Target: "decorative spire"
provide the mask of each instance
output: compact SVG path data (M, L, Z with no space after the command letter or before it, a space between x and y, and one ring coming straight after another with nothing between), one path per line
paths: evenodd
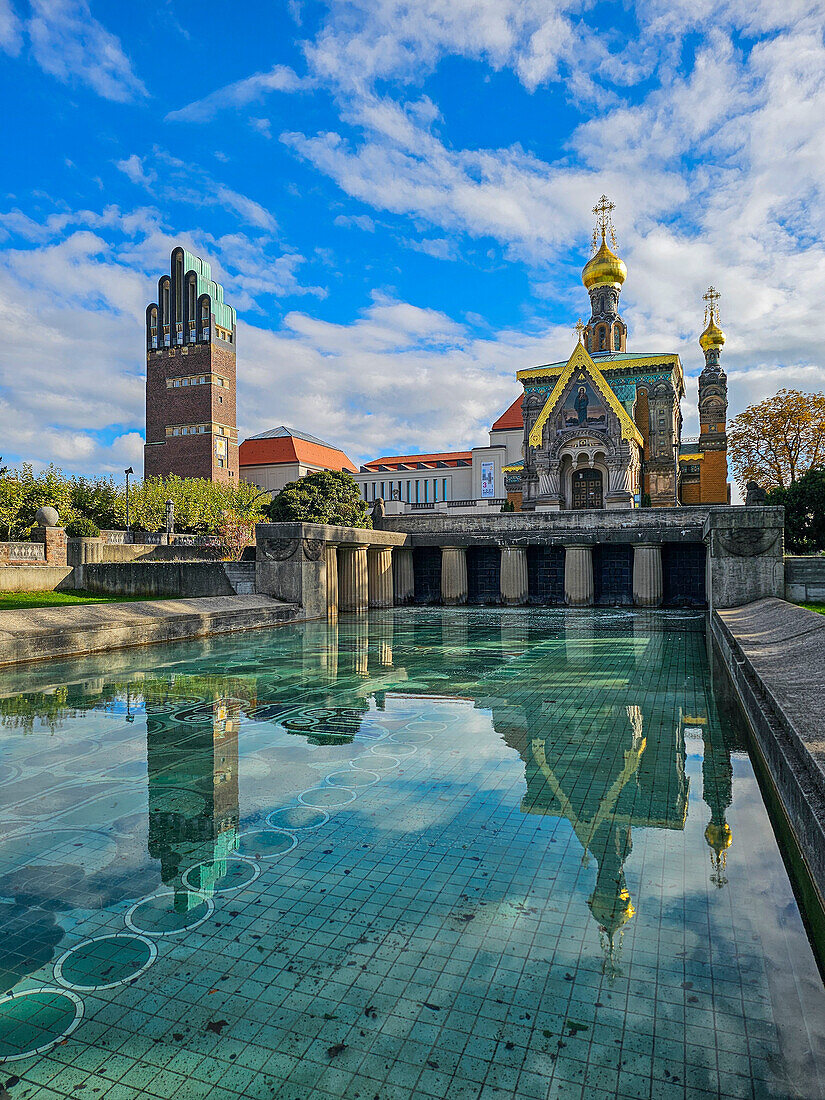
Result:
M585 330L585 326L580 317L574 327L577 337L578 343L582 343L582 335Z
M594 253L582 271L582 280L591 298L591 316L584 332L583 343L591 354L606 354L626 351L627 328L619 314L619 297L622 286L627 276L627 269L624 263L608 244L608 238L613 246L617 248L612 216L615 205L603 194L593 209L596 219L592 243Z
M614 204L603 194L597 204L593 207L592 211L596 216L597 220L593 232L591 252L596 253L600 243L604 243L608 234L613 248L617 248L617 244L612 219L612 211L616 208Z
M720 293L711 285L703 296L705 304L705 327L699 338L700 345L705 354L706 366L711 369L719 369L719 358L721 350L725 343L726 337L720 326L719 303Z

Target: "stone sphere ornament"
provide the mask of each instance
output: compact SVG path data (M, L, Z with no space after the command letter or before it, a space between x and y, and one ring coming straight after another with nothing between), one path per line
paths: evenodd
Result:
M35 524L44 527L55 527L59 526L59 515L57 510L51 506L44 506L37 509L35 517Z

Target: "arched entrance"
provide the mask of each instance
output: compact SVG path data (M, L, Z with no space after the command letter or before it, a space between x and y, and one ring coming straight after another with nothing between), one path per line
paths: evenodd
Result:
M571 509L601 509L603 505L603 477L601 469L587 467L576 469L572 472L571 485Z

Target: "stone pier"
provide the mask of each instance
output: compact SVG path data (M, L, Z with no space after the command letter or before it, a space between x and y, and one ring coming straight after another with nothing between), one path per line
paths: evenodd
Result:
M396 548L392 551L394 603L399 606L411 603L414 597L414 578L412 549Z
M341 611L364 612L368 610L369 601L368 584L367 544L340 545L338 550L339 560L339 607Z
M466 604L468 593L466 550L462 547L442 546L441 594L444 604L450 606Z
M327 616L331 618L337 615L339 602L338 583L338 565L337 544L328 542L325 546L326 584L326 602Z
M525 548L516 546L504 545L501 549L501 561L500 584L502 602L506 605L513 606L526 604L528 600L528 580L527 553Z
M392 550L388 547L378 547L370 546L367 552L368 558L368 599L369 607L377 609L393 607L393 585Z
M567 545L565 559L565 600L568 605L574 607L583 607L592 605L594 601L594 587L592 545Z
M663 599L662 549L660 544L646 543L639 543L634 548L633 571L633 601L637 607L659 607Z

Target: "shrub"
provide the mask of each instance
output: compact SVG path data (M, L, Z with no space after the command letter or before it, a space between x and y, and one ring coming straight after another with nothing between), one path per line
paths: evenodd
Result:
M273 522L305 522L337 525L358 528L372 528L372 523L358 486L350 474L342 471L317 471L286 485L271 502L268 509L269 518Z
M66 526L66 532L67 536L72 538L83 537L99 537L100 530L94 521L86 517L82 517L71 520Z

